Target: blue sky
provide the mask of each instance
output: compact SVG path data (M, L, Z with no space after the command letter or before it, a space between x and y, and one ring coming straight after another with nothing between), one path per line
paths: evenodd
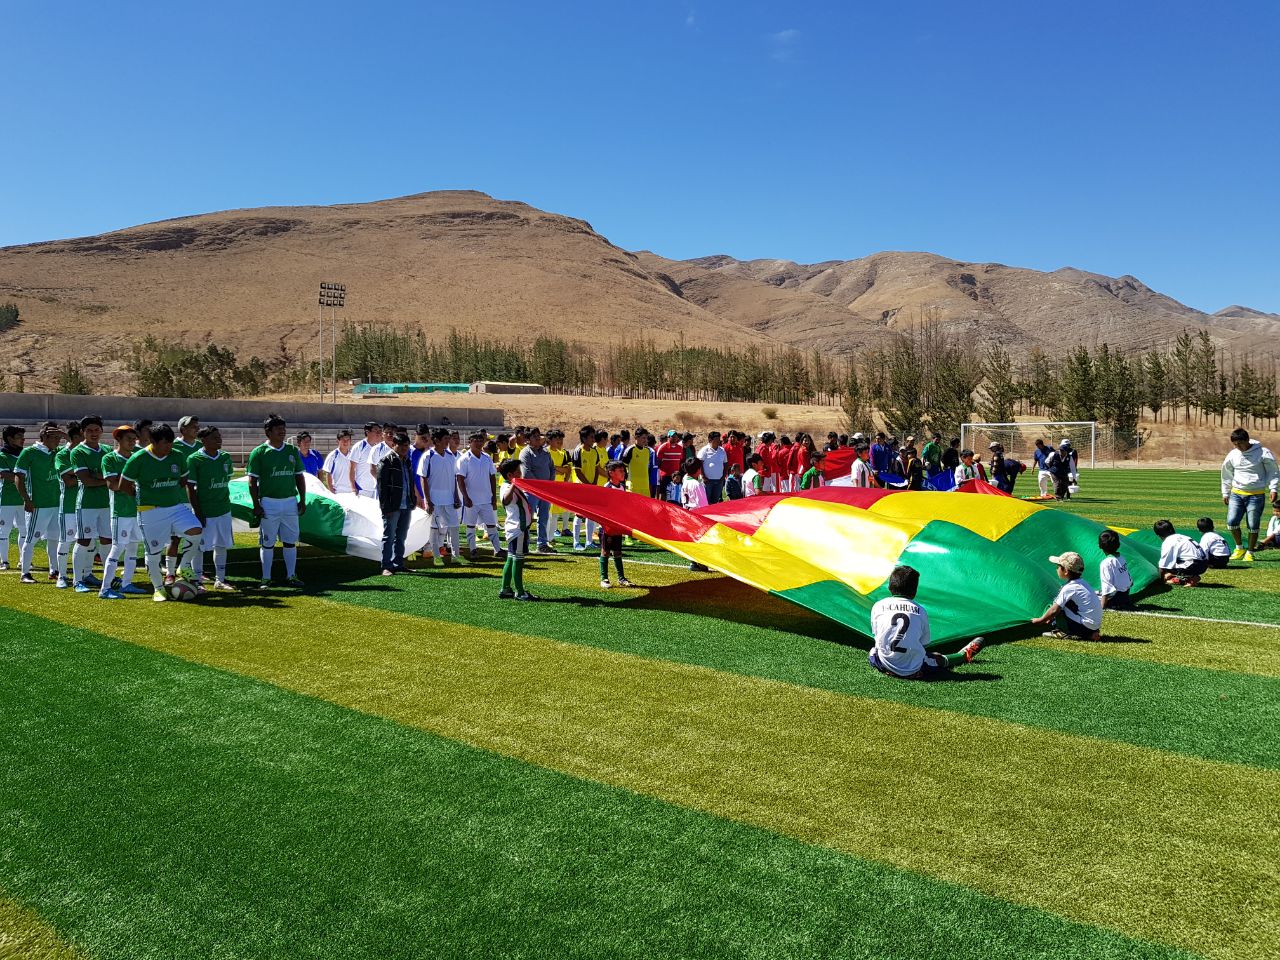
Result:
M1114 275L1129 273L1195 307L1212 311L1233 302L1280 312L1280 2L1130 2L676 3L665 0L495 3L72 2L9 0L0 9L6 39L0 107L7 144L0 156L0 245L88 234L156 219L233 207L370 200L443 188L472 188L585 219L617 244L680 258L716 253L815 262L899 248L1046 269L1067 265Z

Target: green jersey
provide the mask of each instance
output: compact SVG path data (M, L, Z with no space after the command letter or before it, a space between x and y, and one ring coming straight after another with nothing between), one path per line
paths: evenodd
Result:
M102 446L93 448L82 442L71 451L71 465L79 481L81 471L86 471L93 477L102 478L101 462L108 449ZM110 504L110 490L105 486L86 486L81 482L79 489L78 509L106 509Z
M137 502L136 497L121 493L113 493L110 498L113 518L132 518L137 516ZM108 450L103 454L101 462L101 469L103 477L121 476L128 459L116 450Z
M801 490L814 489L821 485L821 481L823 474L819 467L813 466L808 469L801 477L800 486Z
M70 487L66 487L64 480L69 475L74 478L73 468L71 463L72 449L69 445L64 445L57 450L55 457L55 465L62 487L62 512L66 514L75 513L79 490L78 484L73 483Z
M183 455L174 448L165 458L158 457L148 449L143 449L132 455L124 468L122 476L133 482L136 488L136 498L139 509L144 511L155 507L170 507L188 502L186 490L187 468Z
M0 506L19 506L23 504L22 498L13 479L5 479L0 476ZM21 449L11 449L3 446L0 450L0 473L14 472Z
M194 441L190 444L186 443L181 437L175 438L173 449L185 458L189 460L190 456L203 448L202 442L198 440Z
M298 448L285 442L280 448L274 448L264 442L251 452L248 459L248 476L257 478L260 497L273 499L296 498L298 494L296 477L306 473Z
M202 449L188 457L188 484L195 487L201 511L206 518L223 516L231 511L231 503L228 484L234 472L231 456L223 450L211 457Z
M41 444L25 447L16 459L15 470L24 475L28 495L37 509L51 508L59 506L62 488L59 474L55 466L55 453Z

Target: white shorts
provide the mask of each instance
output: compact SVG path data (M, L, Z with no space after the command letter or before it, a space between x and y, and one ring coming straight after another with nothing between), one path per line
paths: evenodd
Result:
M458 527L458 509L451 504L449 505L436 505L431 515L431 524L434 529L452 530L456 531Z
M462 512L463 526L475 526L482 525L486 527L496 526L496 511L491 503L483 503L468 507L464 507Z
M206 551L221 548L231 548L233 544L232 516L229 512L220 516L206 517L201 544L201 549Z
M24 509L25 520L25 539L33 543L42 539L47 541L60 542L62 515L60 507L38 508L27 514Z
M85 540L102 539L111 539L111 520L109 508L82 508L76 512L76 522L75 539Z
M776 477L772 476L767 476L762 479L762 492L767 493L772 493L776 491L777 487Z
M283 544L298 544L300 534L300 525L298 511L298 502L296 498L264 498L261 501L263 512L260 526L259 537L260 546L269 548L274 547L277 539Z
M137 517L115 517L111 519L111 538L115 547L123 554L124 548L131 546L141 540L141 533Z
M172 537L182 537L189 529L200 529L201 525L190 505L185 503L166 507L155 507L139 511L138 520L140 530L148 552L152 554L166 550Z
M25 527L25 511L23 505L0 506L0 550L6 545L10 537L12 531L17 530L20 538L24 535Z
M361 489L357 491L359 496L373 499L377 497L376 487L369 489Z

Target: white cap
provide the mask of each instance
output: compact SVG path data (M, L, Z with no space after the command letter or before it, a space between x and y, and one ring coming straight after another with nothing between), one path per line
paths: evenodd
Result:
M864 435L860 431L852 435L853 440L861 441L865 439Z
M1069 446L1070 442L1069 438L1064 438L1060 442L1060 446Z

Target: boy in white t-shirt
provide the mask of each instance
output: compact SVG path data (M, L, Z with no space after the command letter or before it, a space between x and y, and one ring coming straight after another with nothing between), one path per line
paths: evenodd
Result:
M1208 568L1208 560L1202 548L1188 536L1176 533L1174 526L1168 519L1156 521L1152 529L1162 541L1159 568L1165 581L1173 585L1196 586Z
M1054 629L1046 632L1043 636L1061 639L1072 638L1095 641L1099 640L1102 620L1102 605L1097 594L1081 579L1084 567L1083 558L1077 553L1069 551L1057 556L1049 556L1049 561L1056 564L1058 576L1065 582L1044 615L1031 621L1035 625L1054 624Z
M868 661L872 667L889 676L902 679L928 679L963 663L971 662L982 647L985 638L976 637L954 654L943 654L929 651L930 633L927 613L914 601L919 585L919 571L909 566L897 566L891 573L888 585L890 596L877 601L871 611L871 627L874 645L868 655Z
M1280 500L1273 504L1273 515L1269 522L1266 532L1266 536L1259 544L1259 549L1275 549L1280 548Z
M1228 565L1232 550L1225 539L1214 530L1214 521L1208 517L1202 517L1197 522L1197 529L1202 534L1199 544L1205 554L1209 567L1215 569L1225 569Z
M747 461L747 469L742 478L742 489L744 498L763 494L764 478L761 472L762 458L757 454L752 454Z
M1099 578L1100 585L1099 598L1104 609L1132 609L1131 592L1133 581L1124 558L1119 555L1120 537L1114 530L1104 530L1098 537L1099 547L1105 555L1100 565Z

